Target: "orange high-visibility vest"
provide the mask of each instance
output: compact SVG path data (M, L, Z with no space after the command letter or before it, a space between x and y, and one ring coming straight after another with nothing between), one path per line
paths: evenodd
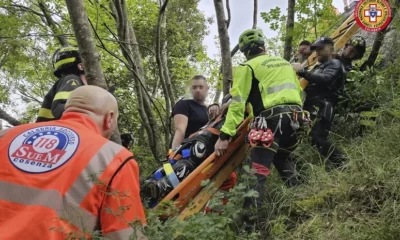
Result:
M119 145L108 140L100 135L100 130L94 122L86 115L77 113L65 113L60 120L22 125L10 129L0 140L0 240L29 239L65 239L67 235L80 237L101 229L103 236L112 239L127 239L135 231L128 224L136 220L145 225L145 217L139 193L139 168L131 152Z

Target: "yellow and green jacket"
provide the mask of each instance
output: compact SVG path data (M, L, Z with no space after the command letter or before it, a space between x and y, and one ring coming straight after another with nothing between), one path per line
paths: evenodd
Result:
M280 57L276 57L265 55L261 55L250 60L241 65L235 70L232 89L229 91L232 96L232 101L229 107L225 122L221 129L221 135L225 135L234 136L238 125L243 121L245 108L247 104L251 104L252 111L254 116L258 116L262 111L278 105L286 105L288 104L302 106L302 101L301 96L302 92L299 81L293 68L289 62Z
M53 120L60 119L64 111L64 107L67 100L71 92L76 88L84 85L82 81L78 75L70 74L61 78L57 81L46 95L39 111L38 116L36 122L41 122Z

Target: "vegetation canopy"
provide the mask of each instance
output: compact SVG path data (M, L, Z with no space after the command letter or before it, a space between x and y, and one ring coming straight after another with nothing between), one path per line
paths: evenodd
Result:
M144 179L157 168L169 149L174 128L170 117L173 106L187 91L190 77L197 74L205 75L211 88L207 103L217 102L229 92L236 67L245 60L238 50L237 39L229 38L230 31L244 31L233 28L231 20L239 16L231 15L230 7L236 2L214 0L215 18L208 18L199 8L199 0L76 0L72 1L50 0L0 0L0 117L4 128L34 122L44 97L56 80L52 63L53 54L59 47L69 45L90 50L80 51L86 63L91 63L85 71L89 83L106 88L114 87L120 113L118 134L132 132L135 139L131 149L140 167L140 177ZM214 213L208 214L199 213L180 223L175 216L162 221L157 210L147 210L147 225L144 234L150 239L216 239L396 239L400 234L400 211L398 205L400 198L400 99L400 20L397 12L399 1L389 1L392 7L393 17L391 24L381 32L371 33L360 30L355 34L366 38L367 50L363 58L353 64L357 67L347 75L346 91L337 110L331 137L347 153L348 161L344 169L326 172L324 166L325 159L311 146L306 136L295 152L297 173L301 176L302 184L294 188L286 188L275 169L268 178L265 202L258 231L249 234L239 231L242 224L240 217L244 196L256 196L258 192L246 190L254 179L247 160L237 170L239 182L228 194L229 201L221 214ZM346 12L338 14L331 0L287 0L286 8L259 9L258 1L249 1L247 17L252 19L253 25L245 28L258 28L257 19L263 20L270 28L261 31L274 31L277 36L265 38L267 54L281 56L288 60L292 58L302 40L313 42L320 36L329 36L349 16ZM204 40L212 27L218 28L217 48L220 52L216 57L208 56ZM377 114L367 127L360 130L364 111L372 111ZM86 26L75 17L83 13L89 22ZM93 239L104 239L99 232L91 233ZM216 202L223 197L217 193L213 198ZM85 27L78 30L75 24ZM70 237L83 237L78 234Z

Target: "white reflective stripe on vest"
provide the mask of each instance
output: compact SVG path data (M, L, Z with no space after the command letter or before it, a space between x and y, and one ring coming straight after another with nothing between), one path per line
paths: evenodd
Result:
M131 228L127 228L120 230L104 234L104 237L111 240L126 240L130 239L130 236L134 233L133 228L129 227ZM138 235L140 236L139 233ZM138 238L133 238L136 239Z
M71 186L66 195L69 195L78 202L80 203L83 201L87 194L94 185L94 183L107 166L101 163L107 163L111 162L114 157L123 149L123 147L113 142L109 141L102 146L96 155L90 160L88 164L75 181Z
M0 194L0 200L3 200L29 206L42 206L52 209L56 212L57 216L69 222L80 229L85 229L89 231L93 231L99 229L98 216L80 207L80 205L90 190L94 185L91 175L94 173L100 174L105 169L107 164L124 148L112 142L106 142L92 158L86 167L71 186L67 193L63 196L57 190L46 190L3 181L0 180L0 193L8 193L6 194Z
M267 93L270 94L278 92L285 89L292 89L296 90L298 89L295 84L291 83L286 83L279 85L270 87L267 89Z
M244 99L240 96L235 96L233 97L232 98L232 103L237 102L244 102Z
M65 195L68 196L80 205L86 196L92 188L97 179L107 166L118 153L123 149L123 147L108 140L91 159L88 164L75 181L71 186ZM81 224L76 227L83 227L82 224L87 229L94 230L98 229L99 225L96 218L96 221L87 221ZM104 165L105 162L107 165Z
M84 223L97 223L97 216L81 208L75 203L74 199L72 199L68 196L61 196L59 192L55 190L44 190L8 182L0 181L0 187L1 191L8 194L0 194L0 200L3 200L23 205L32 206L41 206L46 207L52 209L56 212L57 216L64 219L65 218L71 223L75 226L80 227ZM49 228L53 227L49 225Z

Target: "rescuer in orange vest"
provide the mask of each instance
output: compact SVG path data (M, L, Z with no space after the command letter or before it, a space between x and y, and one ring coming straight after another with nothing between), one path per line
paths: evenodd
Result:
M146 239L141 232L141 228L146 222L139 191L139 173L138 166L131 153L123 147L108 140L117 125L118 111L116 99L104 89L93 86L83 86L73 90L65 105L65 110L60 120L22 125L0 132L0 213L0 239L58 239L87 237L96 230L100 230L103 236L109 239L128 239L133 233L134 239ZM129 224L135 221L139 223L133 227Z

